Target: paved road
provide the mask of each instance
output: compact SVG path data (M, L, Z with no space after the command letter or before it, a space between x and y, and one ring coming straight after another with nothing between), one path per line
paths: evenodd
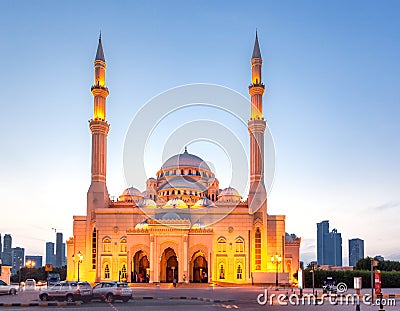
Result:
M259 287L252 287L233 287L195 288L164 288L160 289L150 288L134 288L134 297L137 299L142 297L154 299L131 300L127 303L117 302L110 304L95 302L78 306L58 307L45 307L48 310L52 309L63 310L105 310L120 311L136 309L145 310L171 310L175 311L186 310L216 310L231 309L254 310L279 310L302 311L315 309L316 311L321 310L328 310L340 311L355 310L355 305L343 305L345 304L332 305L326 300L323 305L316 306L312 305L301 305L291 306L293 305L283 306L279 305L276 299L272 299L274 305L270 305L269 301L264 305L257 304L257 296L264 293L264 289ZM27 291L21 293L16 296L0 296L0 302L31 302L38 301L38 291ZM0 307L0 310L36 310L43 309L44 307ZM397 306L385 306L386 311L396 311L400 310L400 299L396 299ZM377 311L380 307L361 304L361 310L371 311L373 310ZM277 296L280 294L286 294L286 290L276 291L269 288L268 295L274 294ZM394 289L386 292L400 294L400 289ZM288 295L294 293L289 290ZM369 292L367 289L364 294Z

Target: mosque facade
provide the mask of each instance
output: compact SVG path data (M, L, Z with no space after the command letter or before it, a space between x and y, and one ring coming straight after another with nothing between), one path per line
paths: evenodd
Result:
M218 179L204 160L186 150L168 159L155 174L155 178L149 178L146 182L146 189L143 193L134 187L126 188L117 200L111 200L106 186L107 138L110 126L106 118L106 100L109 93L106 83L106 64L100 36L94 64L94 83L91 89L94 99L94 113L89 122L92 139L91 182L87 195L87 215L73 216L73 236L67 242L67 279L95 282L113 280L156 283L176 281L180 283L197 282L207 283L212 282L250 284L265 283L290 283L299 267L299 251L301 239L285 232L285 215L271 215L267 213L267 194L264 182L264 135L266 124L262 110L262 101L265 88L261 78L262 61L257 34L251 61L252 80L249 89L251 103L248 127L250 142L250 188L248 197L244 198L232 187L220 189Z

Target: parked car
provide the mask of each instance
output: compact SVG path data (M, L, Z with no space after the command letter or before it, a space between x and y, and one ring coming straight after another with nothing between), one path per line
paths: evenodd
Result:
M65 300L68 302L72 302L76 300L81 300L84 302L89 302L92 297L92 288L88 282L63 282L47 288L48 289L43 289L39 295L40 300L44 301L53 300Z
M24 283L25 289L35 289L36 287L36 281L33 279L26 279Z
M326 294L337 294L337 290L336 281L335 277L330 276L326 276L324 282L323 289L323 293Z
M92 299L99 299L108 302L112 302L115 300L121 300L125 302L129 301L132 297L132 290L127 283L121 282L101 282L93 287L93 294Z
M16 295L18 291L18 285L10 285L5 282L2 280L0 280L0 294L3 294Z
M61 279L60 281L60 274L58 273L49 273L47 279L47 284L48 286L52 286L57 284L60 283Z

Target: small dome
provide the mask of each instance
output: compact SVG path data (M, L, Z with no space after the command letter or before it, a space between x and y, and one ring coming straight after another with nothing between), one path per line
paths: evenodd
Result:
M156 182L158 181L154 178L152 177L148 179L147 178L147 182Z
M211 207L215 207L215 205L212 201L207 198L203 198L199 200L190 208L196 208Z
M136 223L135 229L138 230L144 230L148 229L148 219L147 219L143 221L137 224Z
M147 208L155 208L157 207L156 203L152 200L147 198L144 198L140 200L137 204L138 207Z
M230 196L241 197L241 196L236 189L232 188L233 187L228 187L221 191L221 194L220 192L219 197L226 196Z
M172 212L169 212L165 214L162 217L163 220L178 220L182 218L176 213Z
M132 187L125 189L123 193L122 192L122 196L130 196L143 197L142 193L136 188Z
M176 198L169 200L165 206L162 208L187 208L187 207L186 203L183 200Z
M195 155L188 153L186 149L184 153L175 155L171 157L166 161L164 163L161 168L161 169L186 167L201 168L206 170L211 171L209 167L205 161L204 161L199 157Z
M191 229L196 229L205 228L206 226L204 223L199 220L197 222L192 225Z

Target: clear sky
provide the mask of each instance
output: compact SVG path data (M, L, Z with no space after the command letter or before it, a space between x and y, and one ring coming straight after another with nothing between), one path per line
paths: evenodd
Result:
M247 87L250 82L249 61L257 27L264 61L263 75L267 90L264 97L264 111L274 138L276 151L276 178L268 204L269 214L287 214L287 231L303 238L302 259L307 262L316 258L316 223L327 219L343 235L343 264L347 264L349 238L358 237L365 240L366 255L378 255L399 260L400 212L400 61L400 3L395 1L194 1L0 1L0 113L1 117L0 188L1 201L0 234L12 233L14 246L24 246L27 254L44 254L45 241L55 241L54 228L63 232L66 238L72 235L72 216L84 214L86 210L86 194L90 180L90 136L87 120L91 117L93 104L90 89L93 77L93 64L99 31L102 31L107 68L107 82L110 92L108 103L108 119L111 124L108 159L108 189L112 195L119 195L125 187L122 166L123 143L130 121L141 106L154 96L172 87L195 82L215 83L229 87L247 96ZM161 160L153 166L161 167ZM142 190L144 185L135 185Z

